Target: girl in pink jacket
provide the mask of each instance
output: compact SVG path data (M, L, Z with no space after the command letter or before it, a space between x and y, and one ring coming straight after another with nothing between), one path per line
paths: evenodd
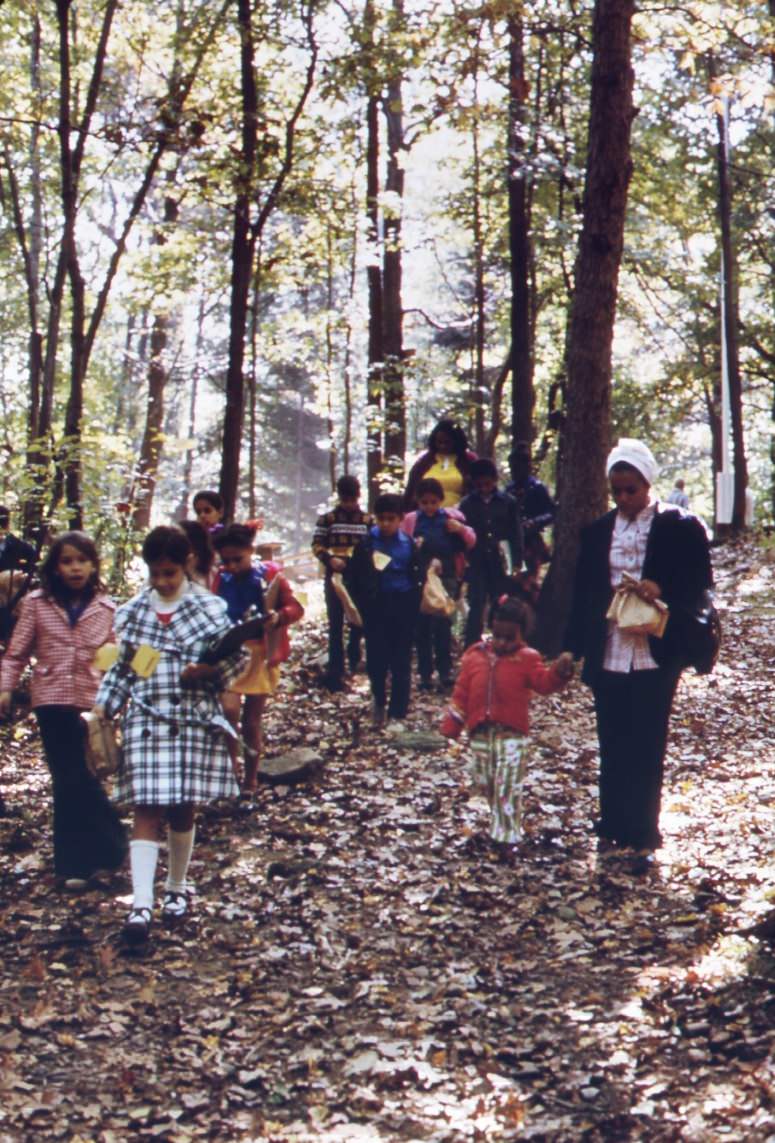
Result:
M84 730L79 714L92 708L101 676L93 661L98 648L111 640L115 606L105 594L99 576L99 556L94 542L82 532L67 532L55 540L40 568L41 588L28 594L22 601L21 612L0 669L0 715L7 716L11 709L13 691L26 664L34 658L31 697L52 779L54 810L54 871L67 888L83 888L94 871L117 869L125 858L127 845L124 827L97 779L87 769L84 747Z
M537 651L526 644L524 636L528 612L525 604L516 598L503 596L493 607L490 614L491 637L470 647L464 654L451 702L440 725L442 734L456 739L464 728L468 731L475 780L486 792L491 811L490 836L495 843L508 847L521 841L522 792L529 740L528 708L531 692L549 694L562 688L573 673L572 655L565 653L550 665L545 664Z

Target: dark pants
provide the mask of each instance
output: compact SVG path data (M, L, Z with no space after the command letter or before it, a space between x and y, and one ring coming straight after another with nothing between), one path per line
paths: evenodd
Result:
M430 680L435 666L441 680L448 680L452 670L451 641L451 619L444 616L434 616L420 613L417 620L416 635L416 643L419 674L424 681Z
M382 592L377 602L370 610L366 625L367 667L375 706L385 708L387 698L387 675L391 675L390 698L387 711L389 717L399 719L407 715L411 686L411 661L417 615L418 601L415 591L401 592Z
M671 667L622 673L602 671L593 686L600 753L599 797L601 817L595 828L601 837L635 848L657 848L662 842L659 826L664 761L672 703L680 671Z
M482 562L472 563L468 573L468 593L467 597L469 609L464 638L466 648L476 643L481 639L484 622L484 614L487 603L495 602L505 590L507 579L499 562L494 559L487 563Z
M450 679L452 671L452 618L441 615L427 615L420 612L417 619L416 632L416 644L419 675L425 681L429 681L433 673L434 661L440 680L445 681ZM457 599L459 592L459 584L455 574L442 574L441 578L444 589L451 599Z
M109 801L100 783L88 769L85 758L83 725L75 708L66 706L44 705L35 709L48 765L52 776L54 811L54 854L55 872L58 876L86 878L98 869L114 869L121 865L127 853L127 842L125 830L116 811Z
M327 675L333 681L339 682L343 679L345 662L344 651L344 611L342 605L331 584L330 577L326 577L324 588L326 605L328 614L328 656ZM360 661L362 632L359 628L350 626L347 642L347 659L350 670L354 671Z

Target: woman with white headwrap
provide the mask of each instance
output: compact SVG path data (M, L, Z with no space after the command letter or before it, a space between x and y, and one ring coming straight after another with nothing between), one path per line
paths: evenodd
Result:
M656 500L651 488L659 470L650 449L640 441L623 437L608 457L607 468L615 509L582 530L572 610L564 646L585 661L581 677L593 690L600 752L600 817L595 826L601 849L618 846L635 849L637 870L647 868L662 840L659 827L663 767L672 702L681 671L687 664L685 631L705 592L713 584L706 533L699 520L676 506ZM663 638L622 630L606 616L615 591L625 574L635 578L637 595L650 602L661 598L670 610Z

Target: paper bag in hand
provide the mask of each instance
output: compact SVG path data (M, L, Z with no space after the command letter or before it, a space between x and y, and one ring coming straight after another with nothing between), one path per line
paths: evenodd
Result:
M331 577L331 585L341 604L346 618L350 625L359 628L363 627L363 619L350 594L343 581L341 573L336 572Z
M448 618L456 611L456 602L447 594L441 579L432 563L428 569L425 583L423 588L420 606L421 613L433 616Z
M625 574L620 585L615 594L605 617L614 621L620 630L634 633L650 635L659 638L663 636L669 617L669 608L660 598L651 602L641 599L633 589L637 581Z
M88 712L82 712L80 716L85 726L85 755L88 768L97 778L101 779L116 773L120 766L121 750L116 738L116 732L113 722L104 716Z

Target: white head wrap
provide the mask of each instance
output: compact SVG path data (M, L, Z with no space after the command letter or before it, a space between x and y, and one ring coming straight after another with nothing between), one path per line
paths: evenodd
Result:
M641 441L631 438L620 438L619 442L611 451L607 459L606 471L609 475L613 466L619 463L625 463L638 471L649 485L653 484L658 474L659 470L657 463L650 449Z

